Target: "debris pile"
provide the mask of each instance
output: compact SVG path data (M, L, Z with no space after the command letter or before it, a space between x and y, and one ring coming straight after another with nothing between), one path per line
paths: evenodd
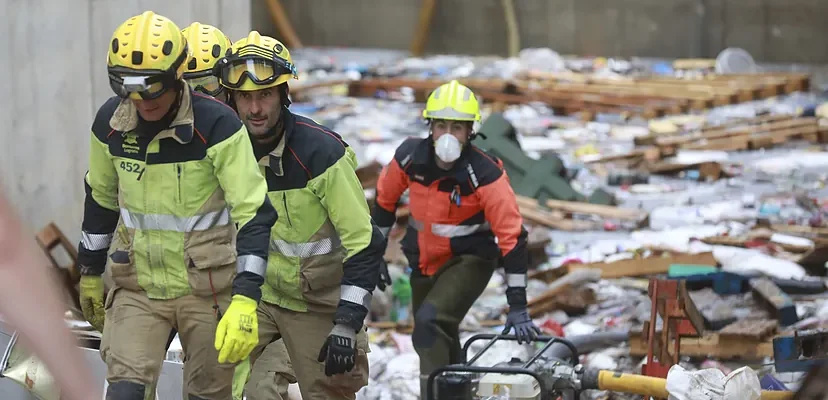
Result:
M378 174L406 136L426 136L427 128L421 117L422 102L430 90L449 79L459 78L484 99L483 123L475 128L488 137L474 143L509 160L507 166L530 237L531 268L528 287L530 314L545 334L580 342L578 361L589 370L609 370L667 378L662 392L678 398L693 398L693 382L706 381L714 391L749 393L757 399L761 390L797 390L808 365L826 354L828 238L826 181L828 121L813 110L824 100L808 92L809 77L797 74L709 75L709 68L618 60L565 58L548 49L528 49L515 59L440 56L423 59L402 58L392 54L367 58L316 49L296 52L297 66L309 65L292 93L291 111L308 116L340 133L354 149L360 162L358 174L371 204ZM419 399L418 359L411 342L412 314L407 277L409 270L399 244L408 216L405 204L398 211L398 223L390 233L386 256L393 284L383 292L375 291L368 327L371 341L370 384L359 393L358 399ZM502 332L506 308L504 276L497 272L462 324L466 339L480 333ZM541 346L499 342L486 351L476 365L493 365L517 357L525 361ZM581 398L623 399L637 397L609 390L585 390ZM481 351L485 343L472 344L469 356Z

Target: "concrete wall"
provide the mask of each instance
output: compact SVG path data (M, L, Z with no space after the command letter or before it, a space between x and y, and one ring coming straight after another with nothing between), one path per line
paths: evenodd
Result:
M66 1L44 0L1 0L5 22L0 27L3 52L2 58L6 77L0 87L0 118L5 126L0 132L0 190L10 198L31 229L39 229L52 220L74 241L79 239L84 191L82 180L86 169L90 127L97 108L112 94L106 77L105 60L107 48L113 30L129 17L149 9L173 19L182 28L197 20L219 26L232 37L242 37L250 28L250 2L239 0L77 0Z
M825 18L828 13L828 1L820 0L514 0L518 20L522 47L550 47L561 53L615 56L671 57L713 57L728 46L744 47L758 60L772 62L828 63L828 47L820 44L828 34ZM379 47L408 50L422 1L406 0L362 0L358 2L335 0L281 0L301 39L307 45ZM506 31L501 0L453 0L438 1L427 51L434 53L505 54L507 50ZM253 0L253 27L269 33L275 33L264 0Z

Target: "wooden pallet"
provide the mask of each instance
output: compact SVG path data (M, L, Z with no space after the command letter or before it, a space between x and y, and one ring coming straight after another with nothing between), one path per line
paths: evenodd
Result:
M688 101L692 110L700 110L712 107L761 99L791 93L797 91L807 91L810 87L810 76L806 74L782 73L769 73L745 75L712 75L696 78L654 77L636 77L608 78L568 73L564 74L553 74L533 71L525 76L531 82L543 87L564 90L572 89L597 91L602 93L609 92L628 94L643 94L657 98L682 99Z
M483 102L509 104L523 104L531 102L539 102L547 105L557 113L569 115L586 111L591 115L598 113L611 113L648 118L655 118L669 114L681 113L688 110L687 102L681 100L660 98L646 95L593 91L580 91L549 88L532 89L525 85L493 80L478 80L471 79L460 81L471 88ZM382 78L351 82L348 95L358 97L372 97L379 91L394 91L404 87L413 88L416 101L424 102L430 92L445 82L441 80L391 79Z
M531 102L542 102L560 114L571 114L583 112L590 116L600 113L611 113L652 118L765 98L808 89L810 85L809 75L799 74L773 74L710 76L699 79L686 79L666 77L628 78L613 79L574 74L531 73L526 75L525 80L509 81L493 79L461 79L460 82L468 86L484 101L505 104L521 104ZM395 78L378 78L352 82L349 86L349 95L359 97L372 97L379 91L394 91L404 87L413 88L416 101L425 101L429 93L445 81L433 79Z

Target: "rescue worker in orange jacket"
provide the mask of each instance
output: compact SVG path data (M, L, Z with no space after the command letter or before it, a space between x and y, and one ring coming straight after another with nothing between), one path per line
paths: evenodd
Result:
M504 334L514 328L519 341L532 341L540 332L529 317L526 298L527 236L514 194L501 161L476 147L470 142L476 137L472 124L480 119L479 104L471 90L455 81L439 86L430 94L423 115L429 123L430 135L426 138L409 138L399 146L392 161L382 170L377 186L376 203L372 217L386 236L395 222L397 204L405 189L409 190L410 223L400 245L411 266L412 305L414 316L413 344L420 358L421 394L425 398L426 381L430 373L439 367L463 361L459 338L459 325L467 312L486 287L499 262L505 267L507 285L506 296L510 307Z

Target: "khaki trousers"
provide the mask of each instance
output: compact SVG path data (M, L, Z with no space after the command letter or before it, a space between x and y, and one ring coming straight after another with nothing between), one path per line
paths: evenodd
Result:
M278 399L288 399L288 388L291 383L296 383L297 379L293 370L284 341L285 340L278 340L269 344L264 348L264 352L258 358L254 368L248 368L248 379L245 379L246 383L244 390L249 399L255 398L250 396L258 396L259 398ZM256 393L252 395L248 392Z
M253 372L258 369L267 371L266 376L272 376L281 373L277 370L281 362L264 361L264 366L260 367L260 358L269 356L265 350L266 346L280 338L284 341L287 352L298 382L303 400L352 400L356 398L356 393L368 383L368 363L367 354L369 350L367 334L364 327L357 335L357 347L358 351L355 368L347 373L327 377L324 372L324 363L317 361L320 350L333 326L334 310L330 312L294 312L262 301L258 307L259 344L251 354ZM249 400L286 400L274 392L267 379L261 387L252 377L245 389L245 394Z
M184 369L184 392L203 399L216 400L228 400L232 398L232 384L235 364L218 364L218 353L213 346L218 321L213 309L214 301L212 297L198 297L191 295L171 300L150 300L145 293L118 288L111 290L105 304L106 318L101 347L101 356L107 367L107 380L111 386L114 382L125 381L143 385L148 388L154 387L166 352L164 345L167 341L172 327L178 330L185 356ZM221 311L226 310L230 302L230 289L216 296ZM146 392L146 396L151 398L155 394Z

